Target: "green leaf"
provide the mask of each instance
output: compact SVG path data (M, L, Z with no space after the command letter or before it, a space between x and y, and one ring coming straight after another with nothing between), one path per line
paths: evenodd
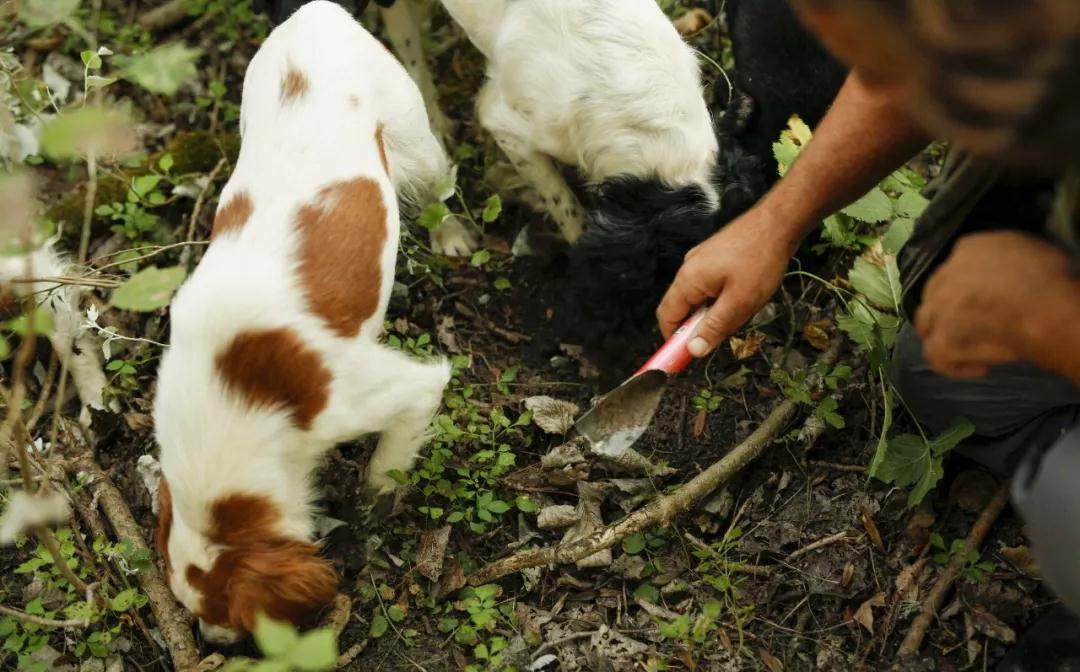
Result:
M657 588L651 584L647 583L643 583L636 588L633 592L634 596L641 599L655 604L659 602L660 598L660 594Z
M495 500L486 505L487 510L498 515L505 513L510 509L510 505L503 501L499 500Z
M113 293L112 304L119 309L148 312L167 306L173 294L186 277L186 270L181 265L163 269L155 267L146 268L130 278Z
M120 612L127 611L136 605L139 595L137 588L130 588L119 593L110 600L110 607L113 611Z
M137 177L132 181L131 190L140 198L144 198L158 186L162 179L162 176L154 174L149 174Z
M527 496L518 496L515 502L518 510L527 513L536 512L539 508L538 504Z
M256 617L255 629L253 634L256 643L263 654L272 658L281 657L295 645L299 639L298 633L290 624L273 620L260 612Z
M935 438L927 441L920 436L907 434L895 437L890 441L884 458L875 465L871 475L885 482L901 487L912 487L908 500L909 507L917 506L937 484L943 476L943 457L964 439L974 434L975 428L969 421L962 420Z
M643 551L646 547L646 540L643 534L639 533L635 534L622 540L622 548L625 553L635 555Z
M782 177L790 167L812 137L811 129L796 115L790 118L788 122L788 128L782 132L778 142L773 144L773 153L778 165L779 173Z
M194 77L197 73L195 64L201 54L201 50L189 48L179 41L162 47L157 47L139 55L123 59L121 63L125 78L154 93L173 95L185 81Z
M167 153L161 156L158 162L159 169L166 173L170 172L170 171L174 164L174 159L171 153Z
M875 306L892 310L899 307L902 289L895 258L889 255L885 260L885 268L879 265L865 256L861 256L855 260L853 267L849 274L848 278L854 289L862 295Z
M499 277L494 281L493 285L496 290L501 291L505 291L511 288L511 283L509 279L504 277Z
M470 264L474 267L480 267L487 263L491 258L491 252L486 249L480 249L473 254L470 260Z
M454 511L448 515L446 521L451 524L459 522L464 519L464 513L460 511Z
M100 69L102 66L102 60L99 54L92 50L83 50L80 55L85 67L90 70Z
M419 224L429 231L436 229L443 221L451 215L451 211L445 203L439 202L427 205L423 210L418 220Z
M888 449L888 434L891 428L893 420L893 414L894 392L892 387L883 378L881 381L884 410L882 425L878 442L874 455L869 468L869 473L872 475L878 471L882 462L886 457Z
M40 308L34 308L30 315L31 322L28 322L26 314L21 315L9 322L8 326L16 335L23 336L27 335L28 331L28 327L32 325L34 334L38 336L46 336L52 333L53 327L53 323L51 314Z
M386 611L391 620L396 623L403 621L405 619L406 615L405 611L398 605L391 605Z
M893 203L886 193L876 186L856 202L843 209L842 213L860 221L871 223L879 223L890 219L893 215Z
M378 613L372 620L369 630L369 637L378 639L383 636L387 631L389 626L389 622L386 617Z
M482 219L484 223L493 223L498 219L502 211L502 202L499 194L494 194L487 199L482 215Z
M41 140L43 153L54 159L67 159L84 155L92 151L103 154L120 153L130 151L133 146L133 136L131 124L124 114L116 110L108 110L96 107L85 107L57 116L43 128Z
M460 622L458 619L447 617L443 617L438 621L437 628L441 634L447 634L455 630L459 626Z
M885 251L892 255L896 255L910 238L914 230L915 219L905 217L901 217L894 220L882 238L882 245Z
M921 216L929 203L926 198L916 191L912 190L905 190L897 200L895 208L897 215L914 220Z
M98 76L96 75L90 75L86 77L86 86L88 90L105 87L117 82L116 78Z
M338 655L337 637L334 631L328 628L324 628L309 632L300 637L283 661L289 664L295 669L304 672L319 672L332 669L336 666Z
M436 198L440 201L445 201L455 194L457 183L458 165L451 165L450 171L433 185L432 190Z
M19 10L19 18L31 28L44 28L62 22L71 17L80 4L80 0L23 0Z
M478 640L477 634L475 628L468 624L464 624L455 632L454 639L456 643L466 646L474 645Z
M10 347L6 339L0 334L0 361L6 359L10 354Z

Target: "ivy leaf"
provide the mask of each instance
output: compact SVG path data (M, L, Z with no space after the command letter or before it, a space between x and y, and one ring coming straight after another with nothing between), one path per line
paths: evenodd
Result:
M112 305L120 309L144 312L150 312L168 305L174 293L186 277L186 270L181 265L163 269L155 267L146 268L130 278L113 292Z
M291 649L284 661L294 669L303 672L318 672L331 669L335 666L338 658L337 636L332 629L324 628L304 634Z
M869 223L877 223L886 221L893 217L893 202L880 187L876 187L856 202L843 209L842 213L857 220Z
M493 223L498 219L502 211L502 202L499 194L494 194L487 199L482 215L482 219L484 223Z
M635 555L642 552L646 546L646 539L641 533L637 533L623 540L622 544L622 548L624 552L631 555Z
M190 48L179 42L155 48L139 55L123 59L121 63L125 78L154 93L173 95L185 81L194 77L197 73L195 63L201 55L201 50Z
M260 612L256 617L255 629L253 634L257 645L264 655L271 658L277 658L286 654L299 640L299 635L291 625L273 620Z
M422 212L418 220L419 224L431 232L438 227L445 219L452 214L449 208L444 202L438 202L427 205Z
M23 0L18 14L19 18L31 28L44 28L64 21L71 17L80 4L80 0Z

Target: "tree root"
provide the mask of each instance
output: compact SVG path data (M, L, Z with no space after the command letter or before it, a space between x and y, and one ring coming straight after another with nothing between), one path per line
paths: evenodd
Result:
M192 622L189 614L178 605L156 564L152 564L138 574L139 584L149 600L149 605L164 639L176 670L184 671L194 669L200 664L199 651L192 634ZM136 521L121 493L91 456L82 456L71 465L72 476L79 472L87 473L92 482L89 488L98 501L117 538L129 541L135 551L147 550L142 529Z
M966 538L963 552L954 554L949 563L942 572L923 601L921 611L912 624L897 653L900 658L913 655L917 653L948 592L963 569L971 552L976 551L981 547L988 533L1008 502L1010 494L1010 485L1007 480L1000 487L982 511Z

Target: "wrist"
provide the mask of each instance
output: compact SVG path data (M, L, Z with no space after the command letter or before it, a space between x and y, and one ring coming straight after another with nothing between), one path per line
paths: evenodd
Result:
M803 199L787 197L782 188L782 184L778 184L776 189L769 193L756 207L761 216L758 218L763 224L761 233L772 243L778 245L789 256L793 256L808 233L818 227L822 219L817 212L805 206Z

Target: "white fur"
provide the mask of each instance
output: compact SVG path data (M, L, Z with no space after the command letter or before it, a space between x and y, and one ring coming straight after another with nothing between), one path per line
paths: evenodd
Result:
M401 65L342 9L330 2L311 2L274 30L250 63L245 79L241 112L242 146L236 168L221 196L223 205L241 189L251 195L255 213L241 230L219 236L173 302L171 345L161 363L154 417L161 450L161 467L173 499L173 522L168 547L173 567L172 588L185 605L198 612L199 594L187 583L183 568L191 564L208 571L221 549L212 547L206 536L210 502L235 492L268 496L284 515L280 533L305 542L313 536L311 476L325 452L336 443L368 433L382 433L369 467L368 484L381 493L395 486L386 471L411 467L450 374L445 361L421 363L378 343L393 282L399 230L395 188L415 199L448 171L448 161L429 127L420 93ZM354 339L340 338L308 310L295 271L296 211L329 183L360 176L370 177L380 185L387 212L387 238L381 257L381 304ZM215 368L215 358L240 331L282 327L294 329L334 375L329 403L306 432L295 425L286 411L250 408L224 388ZM282 75L290 64L307 77L310 86L301 101L280 105ZM377 125L382 124L391 174L382 169L374 136Z
M55 251L53 241L26 255L6 257L0 255L0 282L9 283L18 298L33 297L39 308L48 314L52 323L52 330L48 337L61 363L66 366L71 376L81 403L80 423L87 428L90 423L90 409L104 409L103 393L108 381L102 366L99 339L82 329L83 317L80 306L85 289L76 285L50 282L46 279L70 275L69 266ZM12 282L26 276L39 280L34 282Z
M587 182L594 185L619 175L656 180L673 187L699 184L715 202L716 193L709 180L719 151L710 114L704 101L698 61L654 0L442 0L445 7L489 60L488 80L478 98L478 117L521 174L536 189L548 213L555 219L569 243L581 235L584 223L583 210L554 163L576 167Z

